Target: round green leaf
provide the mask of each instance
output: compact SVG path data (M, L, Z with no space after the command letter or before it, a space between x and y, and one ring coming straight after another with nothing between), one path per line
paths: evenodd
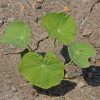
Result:
M20 72L25 78L26 79L29 81L30 81L31 84L38 86L42 88L47 89L60 83L61 79L62 80L64 76L64 66L62 62L61 62L59 58L57 58L55 54L51 52L47 53L43 59L43 57L38 55L38 54L34 52L30 52L26 54L25 55L22 60L19 68L20 70Z
M11 23L5 28L4 33L4 34L1 40L0 41L5 44L11 44L16 47L22 48L26 48L30 41L31 35L31 30L29 26L25 23L20 21L16 21Z
M64 44L68 44L75 40L76 36L76 33L77 29L76 24L72 16L69 15L63 12L59 13L50 13L44 16L42 22L42 24L48 32L51 37L54 38L58 39L58 40Z
M88 60L91 56L92 57L96 56L96 52L93 46L89 44L85 43L71 43L68 47L68 49L69 55L73 62L77 65L83 68L90 67L88 66L90 65Z

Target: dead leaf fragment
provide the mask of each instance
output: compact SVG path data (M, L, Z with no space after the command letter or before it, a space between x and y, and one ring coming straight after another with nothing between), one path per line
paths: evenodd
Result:
M67 6L65 6L63 10L63 12L70 12L72 10Z

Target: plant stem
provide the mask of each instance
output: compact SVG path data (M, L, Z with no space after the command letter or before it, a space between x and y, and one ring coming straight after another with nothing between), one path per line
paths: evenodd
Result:
M54 39L54 47L56 47L56 39Z
M53 51L55 51L56 45L56 39L54 39L54 44Z
M31 51L33 51L31 47L30 46L29 44L28 47L29 51L33 52Z
M70 65L72 62L72 60L71 60L65 65Z

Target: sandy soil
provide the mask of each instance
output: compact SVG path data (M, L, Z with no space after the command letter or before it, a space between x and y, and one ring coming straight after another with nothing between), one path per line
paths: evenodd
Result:
M0 44L0 100L100 100L100 4L100 0L45 0L41 3L36 3L36 1L34 0L0 0L0 37L1 37L3 33L3 29L5 28L7 24L15 20L21 20L27 22L31 26L34 31L32 37L32 39L30 45L36 52L46 52L51 48L54 46L54 40L51 40L48 36L47 32L45 32L45 31L41 25L41 20L42 16L49 12L55 12L55 11L59 12L63 11L64 6L68 6L71 10L69 13L74 17L77 23L78 29L77 41L85 41L91 43L95 47L97 51L97 55L96 56L92 61L91 63L98 67L96 67L97 72L99 75L92 77L88 75L92 73L96 73L95 72L92 68L87 70L81 69L74 65L71 65L66 68L65 69L67 73L65 74L66 78L65 80L61 82L61 84L55 87L48 90L45 90L34 87L24 80L21 76L18 70L18 66L20 62L21 57L18 53L22 51L21 49L17 49L9 45L6 46L2 44ZM60 56L63 61L66 61L63 57L64 52L64 48L63 45L57 42L55 50L56 50L58 55ZM35 91L36 89L38 93L33 92ZM84 77L80 75L83 73Z

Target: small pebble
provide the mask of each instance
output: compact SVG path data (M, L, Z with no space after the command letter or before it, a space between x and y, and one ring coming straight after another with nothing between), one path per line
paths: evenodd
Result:
M79 82L77 85L78 88L81 88L85 86L86 85L82 82Z
M68 76L66 72L65 77L65 79L68 79Z
M43 0L36 0L37 3L43 3L45 1Z

